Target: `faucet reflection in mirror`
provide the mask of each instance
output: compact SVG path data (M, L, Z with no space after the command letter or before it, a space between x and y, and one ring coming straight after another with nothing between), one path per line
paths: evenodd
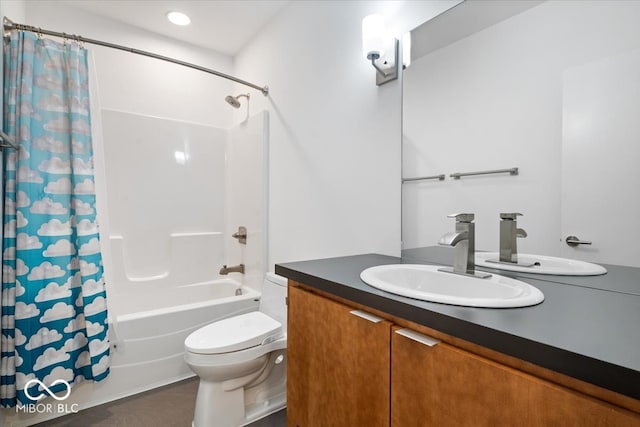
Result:
M528 236L525 230L517 227L517 216L523 216L519 213L501 213L500 216L501 220L500 225L500 255L499 262L505 262L518 264L517 245L517 238L524 238Z

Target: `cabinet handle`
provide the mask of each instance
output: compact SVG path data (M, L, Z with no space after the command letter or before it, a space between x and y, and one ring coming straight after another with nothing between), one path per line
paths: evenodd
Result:
M417 332L410 329L397 329L395 333L410 339L428 346L432 347L436 345L442 341L435 339L423 334Z
M378 323L384 320L384 319L361 310L354 310L349 312L351 313L351 314L369 321L373 323Z

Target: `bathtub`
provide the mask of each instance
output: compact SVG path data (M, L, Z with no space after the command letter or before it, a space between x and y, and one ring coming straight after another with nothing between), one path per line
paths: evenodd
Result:
M193 331L211 322L232 316L257 310L259 305L260 293L250 288L241 286L239 282L227 278L183 286L164 292L148 301L143 298L130 298L126 301L119 301L114 321L110 324L111 356L111 373L107 381L114 383L114 389L118 393L128 395L193 376L183 359L185 338Z
M155 292L147 297L141 295L118 299L116 310L116 323L132 321L137 319L168 315L178 312L197 310L203 307L224 305L228 303L232 306L243 305L244 301L259 298L260 294L249 288L244 287L237 281L231 278L221 279L179 286L171 289L164 289L160 292ZM239 288L243 295L235 295Z
M228 317L257 310L259 305L260 293L231 279L223 279L181 286L171 291L164 290L151 298L128 298L126 302L119 301L117 305L118 312L112 312L109 332L111 344L111 371L109 376L100 383L84 382L75 386L65 403L76 410L80 410L132 395L194 376L184 361L184 340L192 331L214 321ZM58 413L28 414L4 410L5 414L0 413L0 425L15 426L27 426L67 414ZM243 294L236 295L238 288Z
M184 361L184 341L190 333L205 325L224 318L257 310L259 306L260 293L245 284L249 274L241 276L236 274L222 276L218 274L218 267L223 264L223 233L215 231L203 231L184 233L169 233L166 258L148 260L144 266L138 265L127 252L127 243L134 246L136 242L121 235L108 236L110 244L104 254L107 261L105 269L109 314L109 335L111 346L111 369L109 377L102 383L94 384L94 397L101 403L127 396L194 376Z

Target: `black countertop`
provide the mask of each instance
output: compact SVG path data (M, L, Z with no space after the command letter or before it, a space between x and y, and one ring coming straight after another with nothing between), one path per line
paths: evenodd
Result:
M437 330L442 332L628 396L640 400L640 295L637 291L640 286L640 268L617 273L615 266L607 266L609 273L593 281L585 280L592 285L581 285L581 278L571 277L568 284L560 281L565 279L558 276L545 276L545 281L520 274L518 278L540 289L545 295L544 302L533 307L498 309L465 307L421 301L388 293L369 286L360 279L360 272L366 268L382 264L415 263L450 265L450 252L435 250L428 261L411 256L398 257L370 254L278 264L275 270L277 274L346 299ZM634 284L609 284L608 279L614 281L623 278L634 280ZM625 289L633 292L622 292L611 289Z

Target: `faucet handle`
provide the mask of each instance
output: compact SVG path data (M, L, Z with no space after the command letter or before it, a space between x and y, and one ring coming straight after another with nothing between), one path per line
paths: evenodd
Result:
M461 222L468 223L473 221L475 216L473 213L456 213L452 214L446 216L449 218L455 218L457 222Z
M523 216L523 214L519 213L500 213L500 218L503 220L516 220L517 218L517 216Z

